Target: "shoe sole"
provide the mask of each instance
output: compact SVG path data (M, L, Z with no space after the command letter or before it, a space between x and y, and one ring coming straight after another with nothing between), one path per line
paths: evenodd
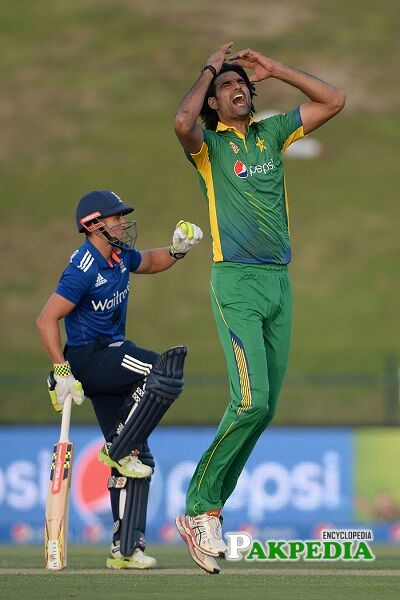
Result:
M205 551L205 549L200 547L196 541L196 537L194 532L192 528L189 527L191 526L186 526L184 522L180 525L185 529L186 533L190 537L195 548L200 552L209 556L213 558L217 558L224 559L226 558L227 550L225 552L221 552L213 553ZM180 518L182 517L177 517Z
M157 566L155 565L152 566L148 565L142 565L138 563L134 563L126 561L119 559L107 558L106 563L107 568L118 570L142 570L154 568Z
M108 456L102 453L98 453L98 460L104 464L108 466L116 468L121 475L132 478L146 478L151 477L153 471L151 468L149 473L145 474L126 469L113 460Z
M203 556L213 560L213 557L207 555L198 549L194 544L191 535L189 535L181 522L180 517L176 517L176 525L180 535L182 539L188 547L189 553L193 561L202 569L209 574L219 574L221 570L218 564L214 560L215 565L211 566L207 566L204 561Z

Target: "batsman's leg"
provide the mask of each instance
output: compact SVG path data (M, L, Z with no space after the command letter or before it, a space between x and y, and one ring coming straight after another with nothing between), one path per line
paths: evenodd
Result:
M127 455L115 460L109 455L109 448L113 445L111 441L106 441L99 453L98 457L100 461L109 466L118 470L119 473L125 476L135 478L144 478L151 477L152 473L150 466L143 463L138 456L139 452L137 447ZM126 399L119 415L118 424L108 436L112 440L116 438L116 433L127 419L133 406L140 401L144 394L144 381L139 385L135 386L134 390Z
M82 348L69 347L67 354L72 366L73 372L81 377L86 395L92 399L97 418L102 429L105 439L110 443L104 445L99 454L99 460L111 467L117 469L119 473L125 476L137 478L145 478L151 476L151 469L141 463L137 455L137 449L147 438L143 437L137 445L127 446L125 454L121 454L117 458L108 451L112 441L116 435L116 424L121 422L119 427L123 426L130 410L143 396L143 387L147 377L160 357L156 352L139 347L128 339L121 343L109 343L109 340L103 339ZM129 405L129 409L122 418L120 411L127 401Z
M109 480L108 486L112 500L113 514L115 523L112 543L110 549L110 554L106 562L107 568L118 569L147 569L157 567L156 559L145 554L145 535L147 508L150 484L150 478L136 479L112 475ZM146 443L142 448L139 456L142 463L148 465L154 471L155 461Z
M121 422L117 428L117 434L108 449L108 454L111 460L119 462L123 457L128 456L131 451L143 444L160 421L162 417L182 391L184 382L183 375L183 368L188 348L180 346L168 350L161 355L152 369L146 380L144 393L142 397L134 398L134 402L125 422Z

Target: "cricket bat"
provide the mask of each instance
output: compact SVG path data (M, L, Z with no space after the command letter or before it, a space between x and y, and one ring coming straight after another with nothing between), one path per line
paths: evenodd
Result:
M63 405L60 438L53 451L45 515L45 554L46 568L52 570L60 570L65 568L67 564L68 513L69 505L69 494L72 470L73 445L69 440L69 434L72 398L69 394Z

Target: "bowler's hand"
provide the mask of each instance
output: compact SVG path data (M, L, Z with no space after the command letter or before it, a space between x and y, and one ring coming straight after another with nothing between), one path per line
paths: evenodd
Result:
M280 63L272 59L265 56L260 53L248 48L232 55L229 60L234 63L244 68L248 68L253 69L253 72L249 78L251 82L259 82L275 76L277 67Z
M203 233L200 227L192 223L182 220L177 223L175 231L174 231L171 249L173 253L185 254L191 250L193 246L199 243L203 237Z
M207 60L205 64L208 65L212 65L216 70L217 74L218 74L226 57L226 56L230 54L232 50L233 42L225 44L217 51L210 56Z
M54 371L51 371L47 380L48 388L53 408L60 413L62 412L64 403L68 395L71 394L72 399L77 405L81 405L85 398L81 382L75 379L75 378L72 374L70 366L68 362L60 364L54 364Z

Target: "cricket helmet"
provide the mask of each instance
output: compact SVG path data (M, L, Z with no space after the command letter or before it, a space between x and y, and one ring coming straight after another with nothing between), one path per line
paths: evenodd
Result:
M115 215L126 215L134 211L134 208L124 203L122 199L114 192L107 190L95 190L85 195L79 200L76 211L76 222L79 233L91 233L93 232L103 234L111 245L117 247L124 249L129 249L133 248L136 238L136 225L135 221L126 221L123 239L120 239L113 234L113 227L107 227L101 219Z

